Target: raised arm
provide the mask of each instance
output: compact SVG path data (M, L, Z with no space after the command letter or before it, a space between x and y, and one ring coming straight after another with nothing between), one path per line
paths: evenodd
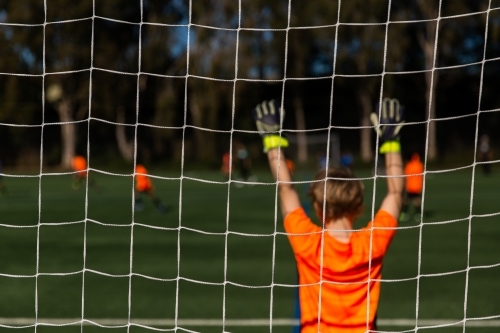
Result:
M283 152L279 147L274 149L268 150L267 154L270 168L274 178L278 183L278 189L280 206L283 217L285 217L291 212L301 206L298 194L294 187L291 183L292 179L290 172L287 166L285 157Z
M385 157L388 191L384 199L380 208L381 209L389 213L398 220L400 213L402 205L402 196L404 184L402 159L400 153L386 153Z
M400 151L399 132L404 122L403 117L403 109L400 105L398 99L393 99L385 98L382 103L380 119L380 124L378 115L374 113L370 116L376 131L380 137L380 153L385 155L385 160L388 190L380 209L387 212L398 220L402 205L402 196L404 184L403 171L403 165Z
M300 200L296 191L291 183L292 178L285 159L284 153L281 148L287 147L288 143L287 139L280 135L281 126L284 116L284 110L273 100L269 101L265 101L256 106L252 111L256 124L258 130L263 139L264 151L267 155L271 171L275 180L278 182L278 189L281 211L284 218L291 212L300 206Z

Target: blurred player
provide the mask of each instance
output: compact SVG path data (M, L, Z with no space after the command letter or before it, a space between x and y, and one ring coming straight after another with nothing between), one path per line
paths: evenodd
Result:
M415 221L420 221L421 215L422 192L423 188L423 178L424 166L421 161L418 153L413 153L410 161L405 165L404 171L406 182L404 198L402 212L400 218L401 221L406 221L410 219L409 211L411 204L414 208L414 212L413 217Z
M88 175L87 170L87 160L82 156L78 155L73 158L71 164L72 168L75 172L73 176L72 186L75 190L79 189L86 180ZM97 183L94 178L89 177L88 181L89 183L89 187L91 187L98 191L100 190L100 186Z
M327 168L327 156L325 152L318 152L316 158L317 156L317 164L318 170L322 170Z
M3 169L3 164L1 158L0 160L0 194L3 196L7 195L8 191L6 186L3 180L3 175L2 177Z
M236 144L236 166L238 170L238 180L241 182L237 182L236 185L237 187L241 187L245 185L240 181L247 181L251 183L247 185L252 186L251 182L255 182L258 178L252 174L251 170L252 164L250 153L246 147L243 143L240 142Z
M489 136L485 134L481 136L479 144L479 158L478 158L480 162L483 162L482 165L483 174L487 176L491 173L491 164L489 163L492 159L492 149L491 151Z
M376 329L376 318L383 258L394 235L402 202L403 180L401 176L403 172L398 133L403 121L399 108L391 108L382 114L380 127L377 114L372 117L380 137L380 152L385 155L387 174L388 191L373 221L357 232L353 232L353 223L362 212L364 185L345 169L329 169L320 171L311 185L309 192L315 212L322 223L322 227L315 225L301 207L299 196L292 183L292 178L286 165L281 147L288 147L288 141L274 133L281 129L282 117L284 113L276 102L262 102L252 111L257 127L263 138L264 150L267 154L273 176L278 182L279 199L285 227L296 260L299 277L299 288L301 333L333 332L360 333Z
M140 211L144 210L144 205L142 197L143 195L147 195L156 207L159 212L162 213L166 212L166 207L154 193L154 188L150 179L147 174L149 174L147 170L144 166L140 164L136 166L135 185L136 192L135 197L135 210Z
M232 171L231 158L230 154L231 153L227 152L222 156L222 163L220 171L224 178L227 180L229 179L230 172Z
M354 158L353 154L349 151L345 151L341 156L340 161L340 166L344 168L352 170L354 166Z

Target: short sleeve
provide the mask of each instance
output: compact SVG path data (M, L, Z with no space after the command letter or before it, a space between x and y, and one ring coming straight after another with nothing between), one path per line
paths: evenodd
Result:
M381 257L385 255L395 233L398 224L396 219L392 215L387 212L383 210L379 210L375 216L374 220L367 225L364 229L366 231L370 231L372 227L374 229L370 232L363 233L369 238L371 233L373 238L372 249L372 258Z
M316 252L320 242L323 229L312 222L301 206L287 215L284 220L284 227L293 251L297 255L304 257Z

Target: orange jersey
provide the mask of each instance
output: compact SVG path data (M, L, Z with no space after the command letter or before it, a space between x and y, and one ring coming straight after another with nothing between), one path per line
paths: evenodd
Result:
M406 176L406 191L409 193L418 194L422 194L423 184L423 177L422 173L424 172L424 167L418 158L412 158L412 160L405 165L404 173Z
M231 157L229 153L225 153L223 156L221 170L222 173L228 174L232 169L230 161Z
M87 167L87 163L86 159L82 156L74 156L71 163L73 171L77 171L77 175L78 175L81 177L85 177L87 173L86 171Z
M136 170L136 174L135 178L136 182L136 190L140 192L147 192L152 191L153 187L151 182L148 176L147 175L147 170L144 166L140 165L137 165Z
M380 291L380 283L383 258L394 235L397 222L395 218L388 213L381 210L376 214L375 219L364 228L352 233L350 239L350 243L342 243L337 240L311 221L302 208L298 208L286 216L284 224L296 260L299 277L299 294L301 313L301 333L331 333L364 333L367 329L374 329L374 320L376 315ZM322 237L323 239L323 255L321 259ZM370 237L372 241L372 247L370 252Z

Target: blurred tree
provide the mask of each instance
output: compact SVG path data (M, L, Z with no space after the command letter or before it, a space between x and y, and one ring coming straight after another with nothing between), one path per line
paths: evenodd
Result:
M423 51L426 71L425 75L426 89L426 110L428 113L428 119L436 119L436 97L435 88L437 85L439 76L437 71L434 70L436 64L436 60L434 52L438 39L437 31L439 22L435 20L438 16L438 12L441 6L441 0L437 1L431 1L417 0L414 10L415 16L421 19L428 20L421 28L417 30L417 39ZM427 156L430 161L436 160L437 155L436 128L436 123L432 121L428 123L428 142L427 140L428 150Z
M24 27L29 33L12 33L10 40L12 47L18 58L30 58L26 64L30 73L60 72L90 68L90 37L87 42L83 42L86 34L90 36L89 20L74 23L67 23L63 26L57 23L49 24L43 29ZM45 78L45 88L50 90L48 96L59 115L61 124L62 166L69 168L72 158L75 154L76 134L74 119L76 112L80 116L84 113L87 106L82 99L87 96L88 84L79 80L72 80L68 74L54 75ZM35 18L30 19L26 16L33 16L37 13L44 13L43 2L29 0L23 0L15 2L7 2L4 7L5 20L13 23L44 23L44 15L41 22L36 22ZM56 21L68 19L68 15L76 13L78 19L91 16L91 3L82 2L77 5L71 4L68 0L66 5L54 6L49 13L45 16L47 21ZM75 47L77 42L82 42L79 47ZM28 88L17 87L22 91Z
M43 72L40 66L33 67L34 58L33 50L26 45L30 42L32 48L42 47L42 41L43 7L38 10L26 11L20 6L14 6L12 1L0 0L0 44L0 72L5 74L0 75L0 123L11 124L2 126L0 133L0 140L5 143L1 149L0 157L6 165L12 164L17 162L22 163L28 158L38 165L39 161L40 141L40 130L33 130L29 125L40 125L42 117L41 98L42 79L39 75ZM10 11L17 19L13 20L7 15ZM29 27L16 25L32 23L34 26Z
M115 135L118 151L125 161L132 162L134 157L135 137L135 126L129 126L137 121L137 95L146 77L136 75L139 71L140 28L141 16L140 3L135 1L116 0L116 1L97 2L95 6L96 15L120 21L114 21L98 19L94 21L94 42L93 65L108 71L97 71L93 73L92 110L92 117L118 123L115 127ZM107 133L107 128L103 128L97 132L92 133L92 137L103 140ZM131 135L134 139L126 137L129 131ZM127 74L112 73L112 71L122 72ZM94 128L100 128L96 123Z
M365 162L372 161L374 152L372 141L373 130L370 128L371 124L369 117L372 112L379 112L373 109L381 97L396 97L391 95L390 83L390 79L381 74L387 71L402 67L401 60L408 48L408 40L404 35L402 25L390 25L390 31L386 30L386 23L389 19L389 2L376 0L360 1L355 0L347 2L343 2L341 10L341 23L350 23L341 27L339 31L338 72L342 74L358 75L362 77L357 85L357 90L354 94L357 98L360 108L359 116L360 136L360 151L361 159ZM380 96L380 84L384 84L383 96Z
M278 95L284 88L288 122L293 123L299 134L298 155L301 161L307 157L306 128L326 128L334 123L360 124L360 152L364 160L372 159L372 133L367 117L380 97L390 96L395 85L402 100L415 93L415 85L425 86L426 117L436 118L436 108L449 101L448 95L436 99L437 70L432 83L432 69L444 66L459 65L482 60L485 14L450 18L450 16L486 9L487 1L460 0L443 2L437 43L438 57L434 53L440 0L404 0L391 3L390 21L423 20L416 23L389 23L387 50L385 46L388 1L371 0L342 2L339 13L337 1L320 0L308 3L284 0L220 1L193 1L191 9L187 1L144 0L142 13L139 1L96 2L96 16L93 20L93 0L74 3L67 0L47 1L47 13L39 0L0 1L0 22L30 24L30 26L0 24L0 72L39 75L34 77L0 75L1 97L0 122L20 124L41 124L42 85L46 91L45 122L57 123L61 130L61 144L53 144L54 136L44 137L54 155L61 151L61 164L67 167L77 145L86 144L86 137L79 138L76 129L91 121L92 139L106 143L98 146L106 154L117 146L124 159L132 160L136 122L149 125L146 137L137 142L146 155L164 157L167 149L185 133L185 140L196 142L186 154L202 161L214 160L220 149L218 131L240 126L250 128L250 113L242 113L233 119L231 106L249 108L264 98ZM469 89L477 89L478 70L472 69L452 75L449 70L440 75L438 90L465 95ZM495 82L496 62L488 61L485 66L495 71L485 71L483 98L494 109L498 99L486 82ZM490 17L489 60L498 53L498 15L492 10ZM385 72L409 71L426 69L421 84L410 78L394 83L393 75L380 75ZM9 126L9 141L39 150L39 144L24 143L25 128ZM436 154L435 121L429 123L429 160ZM452 116L460 112L449 108L439 108L440 116ZM331 102L345 111L335 113L328 125ZM332 82L336 88L333 102L321 97L332 92ZM458 130L439 127L441 137ZM358 111L351 113L353 102L359 105ZM117 130L109 132L109 123ZM384 96L379 95L382 82Z
M139 91L139 119L141 123L147 123L153 125L144 137L138 143L141 147L141 159L148 160L152 158L170 158L169 152L177 139L174 131L166 128L180 128L183 124L183 115L177 110L183 110L184 104L184 87L186 70L187 28L189 13L188 3L181 1L148 0L143 2L143 22L141 40L141 71L148 74L141 75ZM134 100L134 115L130 111L128 118L136 120ZM129 141L128 145L118 144L125 147L130 151L133 142ZM125 133L125 127L121 126L119 132Z
M253 55L257 57L258 78L263 80L270 79L280 79L284 77L288 80L290 92L284 94L293 97L283 103L292 105L297 139L297 160L302 163L308 161L307 120L315 115L316 110L310 110L306 113L304 105L306 90L305 81L320 74L313 68L316 63L315 58L327 53L327 59L333 59L333 53L334 45L331 33L337 20L337 1L333 2L324 0L311 2L292 2L290 7L288 1L272 1L253 1L245 7L248 16L245 22L247 27L258 29L268 29L265 33L259 34L255 38ZM331 67L333 61L325 67ZM321 30L321 26L327 27ZM309 27L313 29L302 29ZM327 128L326 124L322 128Z
M358 113L360 118L360 151L361 159L365 162L373 160L372 132L369 117L373 110L373 106L378 99L377 86L380 87L379 77L371 77L367 75L381 74L384 67L384 59L385 25L380 25L387 20L387 1L359 1L355 0L342 3L340 19L342 23L363 23L369 25L353 25L341 26L339 33L339 73L346 74L368 76L358 82L357 90L353 96L357 97L361 112Z
M199 160L210 161L218 160L216 145L216 133L213 129L219 129L220 120L219 115L223 105L232 105L233 84L228 85L224 82L230 82L236 78L236 44L237 31L225 29L234 29L238 28L238 3L228 0L212 0L210 1L197 1L192 3L192 16L191 23L197 24L190 29L189 50L189 55L183 54L182 58L189 59L187 85L187 107L193 127L194 151L194 157Z
M313 3L294 2L289 9L287 2L270 3L266 1L253 2L252 13L262 13L254 22L260 24L252 28L269 29L283 29L291 27L288 31L288 49L282 61L286 61L286 75L288 79L292 78L290 86L298 140L297 155L300 162L308 159L307 152L306 120L316 114L310 109L307 118L304 109L305 79L316 76L329 76L333 74L334 56L336 49L338 55L335 74L368 75L381 73L383 65L385 27L383 23L387 21L388 3L374 0L368 2L354 1L342 3L340 18L340 23L360 23L364 25L341 25L337 31L338 11L337 2L325 1L317 1ZM369 116L375 103L376 87L380 86L378 78L365 77L357 86L356 95L362 110L359 115L360 122L363 127L360 131L361 154L364 161L372 160L373 150L371 142L372 132L370 128ZM403 42L399 48L390 49L389 52L395 60L404 51ZM268 48L272 53L280 49L279 43L283 41L273 35L273 45ZM268 21L261 20L269 13ZM396 33L400 33L401 29L395 28Z
M477 15L461 18L460 15L468 13L478 12L486 9L487 1L463 0L450 1L434 0L409 0L396 3L393 10L399 15L398 20L419 20L423 22L414 24L406 30L408 34L414 34L422 52L423 66L425 70L425 107L426 118L430 120L436 119L437 97L436 89L440 80L440 71L435 69L444 66L462 65L481 60L483 51L484 24L480 22L485 19L485 15ZM435 121L429 121L428 125L427 144L427 159L433 161L438 157L437 130ZM418 59L420 55L416 54L412 56ZM455 80L463 79L463 77L456 77ZM477 73L469 73L469 75L477 75ZM437 20L444 17L445 19Z
M29 72L40 72L49 74L45 77L46 98L57 112L61 128L61 166L68 169L76 152L77 135L76 122L88 118L90 78L92 66L121 71L130 71L130 64L137 66L137 58L138 38L135 25L119 24L113 21L97 19L92 20L93 8L93 1L81 1L76 4L68 0L60 0L57 5L48 2L45 18L48 23L44 29L38 29L29 34L13 34L11 41L20 58L30 55ZM44 7L42 2L30 0L21 0L14 2L8 2L4 8L6 21L16 23L25 21L26 13L44 13ZM125 14L124 20L139 22L135 6L128 1L122 0L113 2L115 12ZM123 85L112 87L114 95L123 95ZM96 10L105 12L108 5L96 5ZM40 46L38 41L43 41L43 47ZM80 74L87 72L87 76Z
M289 41L287 65L287 77L300 78L305 78L311 74L311 61L316 53L322 52L333 52L332 42L324 44L325 39L331 40L333 36L328 36L329 32L333 32L332 28L326 29L315 29L293 30L289 31ZM332 26L337 23L337 1L317 1L313 2L296 2L291 9L290 18L290 27L307 27ZM292 87L293 91L293 101L297 134L297 157L299 162L306 162L308 159L308 152L306 131L306 120L304 108L303 81L297 80Z
M88 70L91 66L91 52L92 20L88 18L92 17L92 2L84 1L75 4L68 0L62 0L58 4L47 7L46 20L52 23L46 26L44 33L44 50L40 49L32 50L36 58L34 66L44 66L45 73L64 73L46 76L45 85L47 101L52 104L58 114L61 130L61 167L70 168L72 159L76 153L77 133L75 121L84 119L88 113L89 105L89 75L82 75L76 72ZM58 22L73 19L84 19L81 21L62 23ZM9 16L14 22L16 19L13 11ZM43 3L32 3L31 6L43 6ZM32 48L32 43L27 41L27 46ZM34 10L31 7L26 10Z

